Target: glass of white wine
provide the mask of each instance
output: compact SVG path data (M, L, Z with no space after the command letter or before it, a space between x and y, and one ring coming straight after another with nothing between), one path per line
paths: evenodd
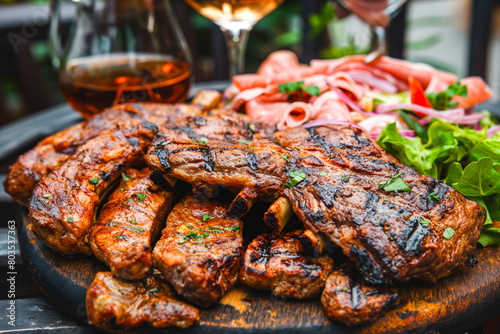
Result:
M224 34L229 53L229 71L230 77L244 72L244 58L248 34L256 23L262 18L268 14L281 4L285 0L184 0L191 6L201 14L214 22L220 27Z
M365 63L368 63L382 56L387 54L386 43L386 30L391 20L408 0L336 0L342 7L358 16L362 20L368 24L373 29L375 40L372 44L374 46L371 52L365 57Z

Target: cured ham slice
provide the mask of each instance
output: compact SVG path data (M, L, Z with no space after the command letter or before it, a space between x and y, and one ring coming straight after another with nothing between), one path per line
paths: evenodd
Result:
M312 107L310 104L302 102L292 102L285 111L280 121L277 126L278 130L282 130L289 127L293 127L298 126L303 124L311 118L314 112Z

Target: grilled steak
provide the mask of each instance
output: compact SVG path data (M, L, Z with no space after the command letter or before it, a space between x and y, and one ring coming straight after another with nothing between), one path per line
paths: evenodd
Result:
M169 285L163 281L156 275L147 277L143 280L138 282L129 282L113 277L112 272L98 272L93 282L87 292L86 301L87 312L90 323L103 330L107 329L111 320L115 318L115 323L127 329L147 322L150 326L159 327L175 326L186 329L199 319L199 312L196 308L176 299L175 293Z
M386 310L394 304L398 296L397 292L392 288L377 286L372 286L365 284L349 266L344 266L331 273L326 282L326 285L321 297L321 301L326 315L329 319L342 322L349 326L353 326L372 321L378 317Z
M152 242L156 240L165 222L167 215L173 207L175 198L174 193L162 189L150 180L150 170L146 168L140 171L133 169L126 170L122 175L122 179L117 189L113 192L104 206L97 221L92 227L90 234L90 244L92 251L97 258L109 266L114 276L132 280L142 279L152 271Z
M350 125L330 125L310 128L293 128L267 136L258 136L251 143L241 144L217 142L193 143L174 137L164 137L165 145L151 147L145 159L151 168L200 187L204 184L224 186L234 191L251 188L261 197L276 198L283 196L289 200L297 215L312 232L322 232L342 248L343 252L354 262L366 281L375 284L384 284L397 280L404 281L414 278L432 281L450 274L465 265L468 256L474 251L481 227L485 219L485 210L478 204L467 199L454 189L431 177L421 175L400 163L381 149L369 135ZM452 237L444 231L455 232Z
M29 200L36 185L41 178L49 173L70 155L74 153L77 147L107 130L123 128L138 124L145 120L158 124L162 124L166 122L171 122L185 115L196 115L201 114L201 109L195 106L183 105L137 104L125 104L111 108L96 116L88 121L80 123L44 139L32 149L19 157L17 161L12 165L4 184L6 192L10 194L14 200L24 205L29 205Z
M318 296L323 288L327 277L333 268L333 260L326 256L315 259L304 255L304 251L300 241L301 231L297 230L280 235L266 234L260 235L249 244L245 253L240 275L240 282L254 288L265 290L271 290L274 295L281 298L292 298L305 299Z
M103 194L125 169L139 163L146 149L157 131L157 127L152 123L145 121L137 126L127 127L95 137L77 148L76 152L64 161L52 172L42 178L35 188L30 203L30 215L37 233L44 243L56 251L68 255L72 255L80 253L90 254L90 248L88 244L87 235L95 218L96 211Z
M226 214L228 206L218 201L202 202L195 200L193 195L187 195L177 204L169 215L161 239L157 242L153 251L153 257L154 265L173 286L179 295L200 306L207 307L216 302L232 287L237 280L243 250L242 223L239 219L227 218Z

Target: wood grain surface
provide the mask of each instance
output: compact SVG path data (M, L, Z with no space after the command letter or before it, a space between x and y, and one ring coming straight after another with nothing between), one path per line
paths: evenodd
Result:
M463 333L476 327L498 314L500 307L500 250L496 248L479 248L477 252L478 263L476 267L466 269L434 284L415 282L399 286L401 298L399 305L371 324L349 328L342 324L330 321L324 315L319 300L303 301L277 299L268 292L259 292L241 285L234 287L217 305L205 310L201 310L201 323L185 330L168 327L168 333L296 333L303 332L326 333L363 333L367 334L382 333ZM30 222L27 210L22 207L19 211L19 220L22 224L19 233L21 252L30 272L44 293L49 298L61 309L82 322L86 322L85 299L86 290L92 281L96 272L108 269L103 264L90 257L74 258L67 258L53 252L38 240L29 226ZM164 329L156 329L145 325L138 328L132 332L165 333ZM107 330L119 330L110 326Z

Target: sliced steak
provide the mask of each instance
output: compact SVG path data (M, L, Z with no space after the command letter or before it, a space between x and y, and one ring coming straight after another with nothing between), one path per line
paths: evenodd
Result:
M151 168L190 183L197 187L220 185L237 192L250 187L261 198L277 198L284 195L289 201L297 215L312 232L322 232L343 250L356 265L365 280L374 284L385 284L392 281L406 281L412 278L434 281L464 267L468 257L473 253L486 215L482 206L466 198L449 186L431 177L421 175L400 163L381 149L369 135L350 125L329 125L306 129L300 127L278 132L268 136L258 136L250 143L215 142L195 143L168 136L164 137L165 145L150 148L146 160ZM399 189L383 186L393 182L408 187Z
M87 314L91 324L103 330L109 329L110 321L115 318L115 324L127 329L146 323L154 327L176 326L182 328L187 328L199 320L199 312L196 308L178 300L176 295L172 288L157 275L148 276L141 281L129 282L113 277L112 272L98 272L95 278L87 292L86 301Z
M305 255L300 239L301 231L297 230L280 235L266 234L260 235L249 244L245 253L240 275L240 282L257 289L266 290L271 290L274 295L281 298L292 298L305 299L317 296L321 293L328 275L332 270L334 263L332 259L326 256L315 258Z
M321 299L325 314L329 319L342 322L349 326L353 326L373 321L394 304L398 297L397 291L389 287L375 286L371 286L364 283L350 267L350 266L344 266L332 272L326 281L326 284L322 294Z
M175 203L175 193L163 189L152 182L149 169L146 168L142 170L128 169L122 175L122 179L115 191L111 194L103 208L96 223L92 227L89 236L92 251L97 258L109 266L114 276L132 280L142 279L152 271L152 246L164 226L166 218Z
M239 219L225 217L229 206L218 201L203 202L195 200L194 195L187 195L177 204L169 215L161 239L157 242L153 251L153 257L154 265L173 286L179 295L200 306L207 307L216 302L232 287L237 280L243 250L242 223Z

